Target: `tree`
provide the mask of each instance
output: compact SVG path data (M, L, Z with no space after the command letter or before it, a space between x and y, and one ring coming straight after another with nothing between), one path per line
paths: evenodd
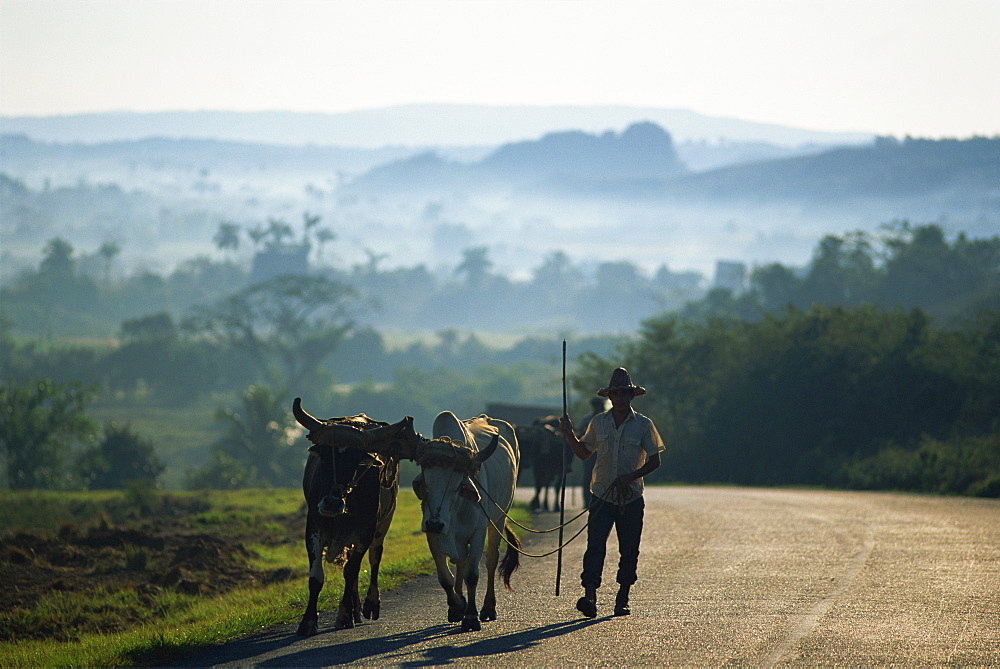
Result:
M779 263L771 263L754 269L751 275L751 291L760 301L763 308L767 310L776 311L787 307L795 303L797 296L801 289L801 282L792 270Z
M488 258L488 248L484 246L465 249L463 252L463 260L455 269L455 274L464 274L468 285L472 288L479 288L485 285L489 276L493 263Z
M4 459L7 483L10 488L22 489L63 487L67 482L63 477L63 463L72 443L87 438L94 426L84 412L97 390L78 383L60 384L45 378L25 386L9 385L0 386L0 452Z
M840 485L865 479L862 464L890 466L894 460L919 461L907 455L920 451L943 462L962 462L966 450L986 449L997 433L996 409L1000 374L999 318L995 315L957 330L934 330L927 315L919 309L884 311L870 305L855 307L814 305L804 312L793 307L752 321L739 317L686 320L675 314L645 321L638 339L623 346L613 360L584 357L576 385L582 390L593 389L610 366L623 364L651 390L643 405L669 444L663 475L694 481L718 481L757 485L794 484ZM996 454L978 465L970 450L961 478L942 471L934 484L920 483L920 490L963 492L979 484L985 492L998 475ZM945 445L921 447L929 439ZM966 437L983 438L973 445Z
M119 489L124 488L131 484L143 483L156 487L158 478L165 471L165 466L156 455L153 443L133 432L130 426L109 422L104 427L104 434L100 443L85 450L77 460L76 470L85 486L92 490Z
M350 287L320 276L295 276L283 275L252 286L214 305L194 307L181 327L194 335L240 350L258 365L259 378L278 388L287 388L294 383L300 393L316 388L322 376L322 363L337 347L346 334L353 329L352 313L355 291Z
M540 295L551 296L553 303L562 300L573 294L582 282L582 272L573 265L568 255L562 251L555 251L546 256L541 265L534 269L532 282L536 293Z
M121 252L121 248L117 243L108 241L102 244L99 249L98 253L104 261L104 280L106 286L110 283L111 267L114 260Z
M378 275L379 271L378 267L380 263L388 258L390 255L385 253L379 254L368 248L364 248L363 250L368 259L366 264L362 268L363 273L370 276Z
M189 487L203 487L224 488L259 486L292 487L301 479L306 454L295 445L303 430L297 426L285 400L265 386L250 386L240 399L240 408L219 408L216 413L216 420L221 424L224 435L212 445L214 457L204 469L189 477Z
M317 261L322 264L323 255L323 251L325 244L335 239L336 237L335 233L327 227L317 229L315 234L317 243Z
M98 306L99 290L93 279L77 273L77 263L73 256L73 245L57 236L47 243L43 251L44 256L37 272L22 272L10 287L2 289L3 309L13 317L19 326L49 336L65 333L70 334L74 326L78 328L92 318L94 309Z
M322 217L317 215L312 215L308 212L303 212L303 223L304 233L303 242L308 243L312 229L320 223Z
M164 311L151 315L123 321L119 335L120 345L103 356L100 366L101 376L108 390L145 397L150 395L158 401L177 406L191 404L201 395L244 385L254 377L246 372L251 367L240 354L205 339L182 338L171 316Z
M959 265L944 237L941 227L933 225L912 227L904 221L898 227L896 235L886 242L891 254L886 260L882 294L885 301L907 307L939 303L953 295L953 277L959 270Z
M74 247L67 241L57 237L49 241L43 249L44 257L40 264L39 273L44 276L49 277L52 283L73 279L76 271L76 262L73 258Z
M247 234L250 238L255 250L255 252L259 245L268 234L268 230L259 224L247 230Z
M271 238L269 245L273 248L283 247L285 238L291 238L294 234L292 228L285 220L276 218L268 218L268 224L267 233Z
M236 224L228 221L224 221L219 223L219 228L213 238L214 243L220 251L235 251L239 249L240 239L239 233L240 227Z
M828 235L821 239L811 262L809 272L803 281L802 292L807 303L815 303L831 305L844 303L847 292L847 281L842 261L844 242L842 238L832 235Z

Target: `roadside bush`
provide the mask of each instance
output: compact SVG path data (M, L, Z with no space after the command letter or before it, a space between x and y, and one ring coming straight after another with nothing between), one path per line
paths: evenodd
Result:
M206 490L210 489L225 490L232 490L270 487L258 475L255 467L240 462L225 452L216 451L208 462L201 468L189 470L186 475L184 486L186 490Z
M925 437L916 450L909 450L896 446L889 447L872 456L846 465L843 471L844 487L859 489L886 489L917 492L961 494L984 497L1000 497L1000 437L992 435L987 437L969 438L953 441L942 441Z
M46 378L20 385L0 385L0 457L3 461L6 484L15 489L49 488L54 489L72 487L72 480L65 476L65 455L74 443L83 441L91 434L93 425L84 412L96 392L94 388L77 383L61 384Z
M158 486L158 479L165 469L165 465L157 457L153 443L136 434L129 425L120 425L114 422L108 422L104 427L103 437L99 443L83 451L78 458L76 466L77 472L85 487L91 490L122 489L140 482L154 486Z

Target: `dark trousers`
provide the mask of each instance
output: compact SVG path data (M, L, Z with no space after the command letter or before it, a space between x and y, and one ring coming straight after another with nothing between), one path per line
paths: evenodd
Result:
M589 507L594 497L590 491L592 474L597 457L593 456L583 461L583 479L582 486L583 508Z
M597 588L601 586L604 563L606 555L606 545L612 526L616 529L620 555L616 580L617 584L630 586L637 581L637 568L644 513L644 499L640 498L622 507L595 499L589 513L589 519L586 550L584 555L581 579L583 588Z

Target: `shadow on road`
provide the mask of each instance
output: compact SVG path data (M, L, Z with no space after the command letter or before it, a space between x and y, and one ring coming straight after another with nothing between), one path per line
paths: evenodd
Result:
M597 620L575 620L473 641L478 633L463 633L453 624L437 625L375 638L358 639L345 643L336 643L336 631L329 631L331 645L282 655L254 666L326 666L338 664L363 664L375 659L378 665L414 666L439 665L496 656L533 647L545 640L568 634L599 621ZM274 635L269 637L261 637L244 649L246 657L253 657L275 651L295 640ZM413 646L432 641L443 637L454 637L456 641L472 641L456 645L439 643L423 651L413 650Z

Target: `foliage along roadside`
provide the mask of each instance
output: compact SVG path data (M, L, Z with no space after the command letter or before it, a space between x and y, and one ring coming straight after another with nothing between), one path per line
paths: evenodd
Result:
M793 307L755 322L721 317L692 320L669 315L647 321L637 339L625 343L614 358L584 356L583 369L573 382L583 393L603 386L612 368L623 364L648 392L634 406L655 420L667 445L663 466L650 477L651 481L717 482L744 485L811 485L1000 497L1000 311L987 311L972 319L948 327L934 326L921 309L884 311L867 305L849 308L814 305L805 311Z

